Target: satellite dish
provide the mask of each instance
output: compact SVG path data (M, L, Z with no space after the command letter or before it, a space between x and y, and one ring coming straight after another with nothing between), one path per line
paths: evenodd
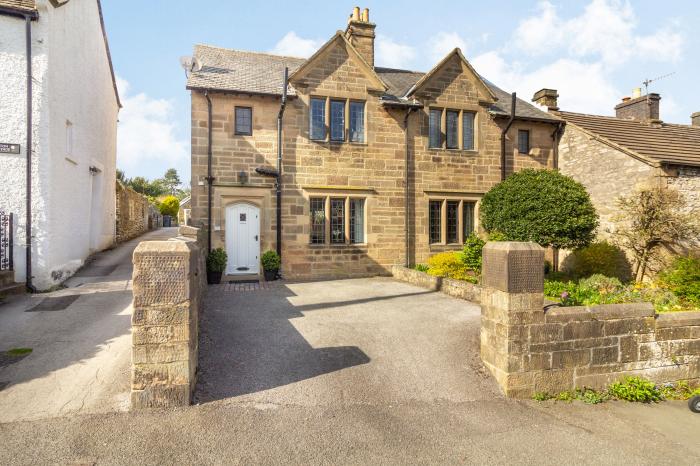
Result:
M192 71L199 71L203 68L201 62L197 57L183 56L179 58L180 60L181 67L185 70L186 76L189 77Z

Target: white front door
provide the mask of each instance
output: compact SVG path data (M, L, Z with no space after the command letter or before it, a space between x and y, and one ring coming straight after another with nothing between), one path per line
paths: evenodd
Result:
M250 204L234 204L226 208L226 247L228 258L226 273L231 275L240 274L259 274L259 255L260 251L259 240L260 229L259 208Z

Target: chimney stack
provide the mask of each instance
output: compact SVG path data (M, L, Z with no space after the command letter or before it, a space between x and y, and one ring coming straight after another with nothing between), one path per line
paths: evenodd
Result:
M700 126L700 112L696 112L691 115L691 124L694 126Z
M374 67L374 52L375 30L376 25L369 22L369 9L365 8L360 14L360 7L355 7L349 19L347 28L345 34L349 41L355 48L370 66Z
M535 93L532 99L532 101L539 105L547 107L547 111L558 111L559 109L557 100L559 96L557 90L543 88Z
M633 93L634 98L623 98L621 103L615 106L616 114L618 118L635 120L647 122L660 122L659 103L661 99L660 94L652 93L644 96L640 96L641 90L636 88Z

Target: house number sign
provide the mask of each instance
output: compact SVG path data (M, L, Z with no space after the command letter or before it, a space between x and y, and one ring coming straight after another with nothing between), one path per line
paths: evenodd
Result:
M0 144L0 154L20 154L20 144L0 143Z

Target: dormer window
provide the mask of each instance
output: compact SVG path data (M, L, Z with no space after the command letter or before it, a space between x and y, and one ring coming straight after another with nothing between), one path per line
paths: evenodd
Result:
M441 129L442 109L430 109L429 118L429 148L442 148L441 133Z
M476 113L469 110L430 108L428 116L428 148L433 149L442 149L472 151L475 150L475 143Z
M363 143L365 142L364 134L365 132L365 102L357 101L351 101L349 105L349 110L350 142Z

